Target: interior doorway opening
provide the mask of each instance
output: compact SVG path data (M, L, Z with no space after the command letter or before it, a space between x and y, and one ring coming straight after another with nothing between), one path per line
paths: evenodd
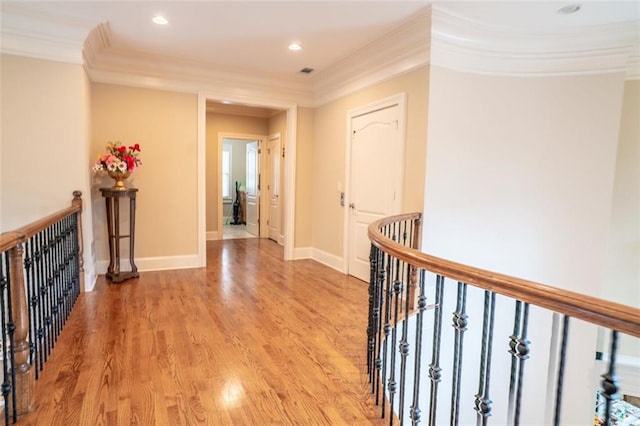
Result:
M258 179L262 173L260 169L261 164L258 160L259 145L263 137L249 139L229 137L222 137L221 166L219 174L222 186L222 194L221 203L223 223L222 228L222 239L251 238L261 237L259 224L261 215L259 206Z
M221 147L219 154L215 144L219 133L224 133L220 126L211 125L209 114L211 108L223 108L226 115L231 116L242 115L252 117L266 110L276 117L268 117L268 128L259 130L271 135L278 133L281 138L280 175L281 183L277 189L280 225L278 231L280 235L273 239L284 245L283 255L285 260L294 259L295 199L295 166L297 125L297 107L294 103L273 100L241 98L242 100L209 93L199 93L198 98L198 213L199 234L198 239L200 261L202 266L206 266L206 239L221 239L223 235L223 203L217 201L222 199L222 179L216 175L220 171ZM269 239L269 223L261 218L257 234ZM261 198L259 207L263 212L269 209L268 198L265 193ZM260 148L259 161L266 165L266 148ZM228 99L233 105L223 105L221 99ZM270 136L261 141L261 147L265 147ZM260 183L264 183L265 176L261 172ZM256 135L250 133L249 137L253 139ZM219 155L210 155L212 151Z

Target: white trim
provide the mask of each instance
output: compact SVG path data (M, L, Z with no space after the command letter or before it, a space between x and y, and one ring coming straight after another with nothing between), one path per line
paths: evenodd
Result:
M85 287L84 291L87 292L92 292L95 287L95 285L97 281L97 275L93 273L85 271ZM108 261L107 264L108 266Z
M140 272L149 271L174 270L176 269L199 268L199 255L195 254L191 255L164 256L140 258L136 258L135 262ZM109 264L109 260L100 260L96 262L97 273L102 275L106 273ZM123 261L121 271L130 271L130 265L126 262Z
M344 272L344 259L324 251L316 248L311 248L311 258L316 261L324 265L336 270L340 272Z
M197 126L198 130L197 155L197 219L198 260L198 266L202 267L206 267L207 262L206 257L206 98L199 93L198 96L198 108L197 115L198 119Z
M396 214L400 213L403 205L404 187L404 176L402 171L404 170L405 157L407 109L407 97L406 93L401 93L361 106L348 110L346 116L346 131L345 178L345 207L349 204L351 197L351 160L352 130L351 126L352 120L356 117L382 109L392 107L398 104L399 110L399 123L400 137L402 142L400 147L401 151L400 156L401 160L400 171L396 185L399 190L399 193L395 200L392 214ZM343 209L343 268L342 272L348 275L349 269L350 209L347 207Z
M198 199L198 237L203 239L199 246L199 255L203 260L202 266L206 266L206 245L204 240L206 235L206 194L205 190L206 182L205 163L206 157L206 100L228 100L233 102L250 104L255 106L287 110L287 147L285 159L285 215L284 260L290 260L294 258L295 215L296 161L297 129L297 104L275 98L249 97L230 93L228 87L226 92L213 92L203 91L198 93ZM219 221L222 217L222 212L218 212Z
M302 259L312 259L313 249L312 247L300 247L294 249L294 258L295 260Z
M427 6L420 11L414 14L405 22L380 38L375 40L342 60L317 73L314 77L314 106L320 106L349 94L429 64L430 54L431 6Z
M431 53L431 64L463 72L493 75L534 76L556 76L626 72L628 65L628 59L637 51L638 39L637 21L603 25L540 30L500 27L469 19L446 10L446 5L434 4L432 10Z
M291 105L287 111L287 123L285 159L285 167L284 186L286 190L284 194L285 199L284 212L284 260L290 260L294 258L295 224L296 183L297 123L297 105Z
M220 237L220 233L217 231L207 231L206 234L206 240L209 241L222 239Z

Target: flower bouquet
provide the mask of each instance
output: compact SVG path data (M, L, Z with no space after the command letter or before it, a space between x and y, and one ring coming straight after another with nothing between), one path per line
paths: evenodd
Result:
M125 189L124 182L136 168L142 164L142 162L139 157L140 147L137 143L131 146L126 146L117 141L115 142L109 142L106 147L106 152L100 155L97 159L93 167L93 172L99 172L106 171L110 177L114 179L116 183L113 189Z

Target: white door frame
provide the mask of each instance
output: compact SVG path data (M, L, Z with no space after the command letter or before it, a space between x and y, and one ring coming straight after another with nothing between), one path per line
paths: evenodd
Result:
M343 273L349 274L349 260L350 218L350 210L348 206L351 201L351 196L350 192L351 186L351 156L352 134L353 130L351 124L353 118L362 115L393 106L398 104L400 111L399 126L401 141L401 157L402 159L401 170L404 170L405 157L406 131L406 93L399 93L399 94L388 97L347 111L346 153L345 160L345 192L343 214L344 225L343 226ZM401 212L403 203L404 187L403 183L404 177L402 173L398 176L397 188L401 188L393 206L394 211L393 214L397 214Z
M206 104L207 100L218 101L225 100L238 103L268 108L284 109L287 113L287 149L285 159L284 193L285 198L284 207L284 260L294 260L295 212L296 163L297 129L297 104L269 98L256 98L227 93L205 92L198 92L198 118L197 123L198 129L197 152L197 187L198 247L198 264L202 267L206 267Z
M221 177L222 167L222 161L223 139L231 139L251 141L259 141L259 149L261 149L266 139L266 135L257 135L237 133L229 133L219 132L218 137L217 147L218 153L218 201L217 199L218 222L217 226L218 232L218 239L223 239L223 210L222 187L222 181ZM258 168L260 173L262 173L261 167L263 162L262 158L260 158ZM261 198L259 195L259 201L261 204ZM259 230L262 236L262 229ZM259 212L262 207L260 204ZM257 218L260 219L260 213Z
M266 175L266 184L271 185L274 175L277 174L278 179L277 186L281 192L282 185L281 172L282 164L280 159L282 147L282 139L280 131L267 136L265 139L264 147L266 154L265 168L267 172ZM270 227L273 223L271 215L271 205L273 188L269 188L266 192L267 196L265 206L269 223L266 227L266 233L264 237L271 238L270 231ZM278 156L279 169L275 171L272 166L272 157L269 157L269 145L274 139L278 139L279 151L272 155ZM280 195L277 202L278 204L278 215L276 227L277 233L275 241L281 244L283 244L281 224L281 198Z

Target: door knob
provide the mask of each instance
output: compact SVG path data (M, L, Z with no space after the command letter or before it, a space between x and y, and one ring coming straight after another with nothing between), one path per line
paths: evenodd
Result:
M354 209L355 209L355 207L354 203L349 203L349 208Z

